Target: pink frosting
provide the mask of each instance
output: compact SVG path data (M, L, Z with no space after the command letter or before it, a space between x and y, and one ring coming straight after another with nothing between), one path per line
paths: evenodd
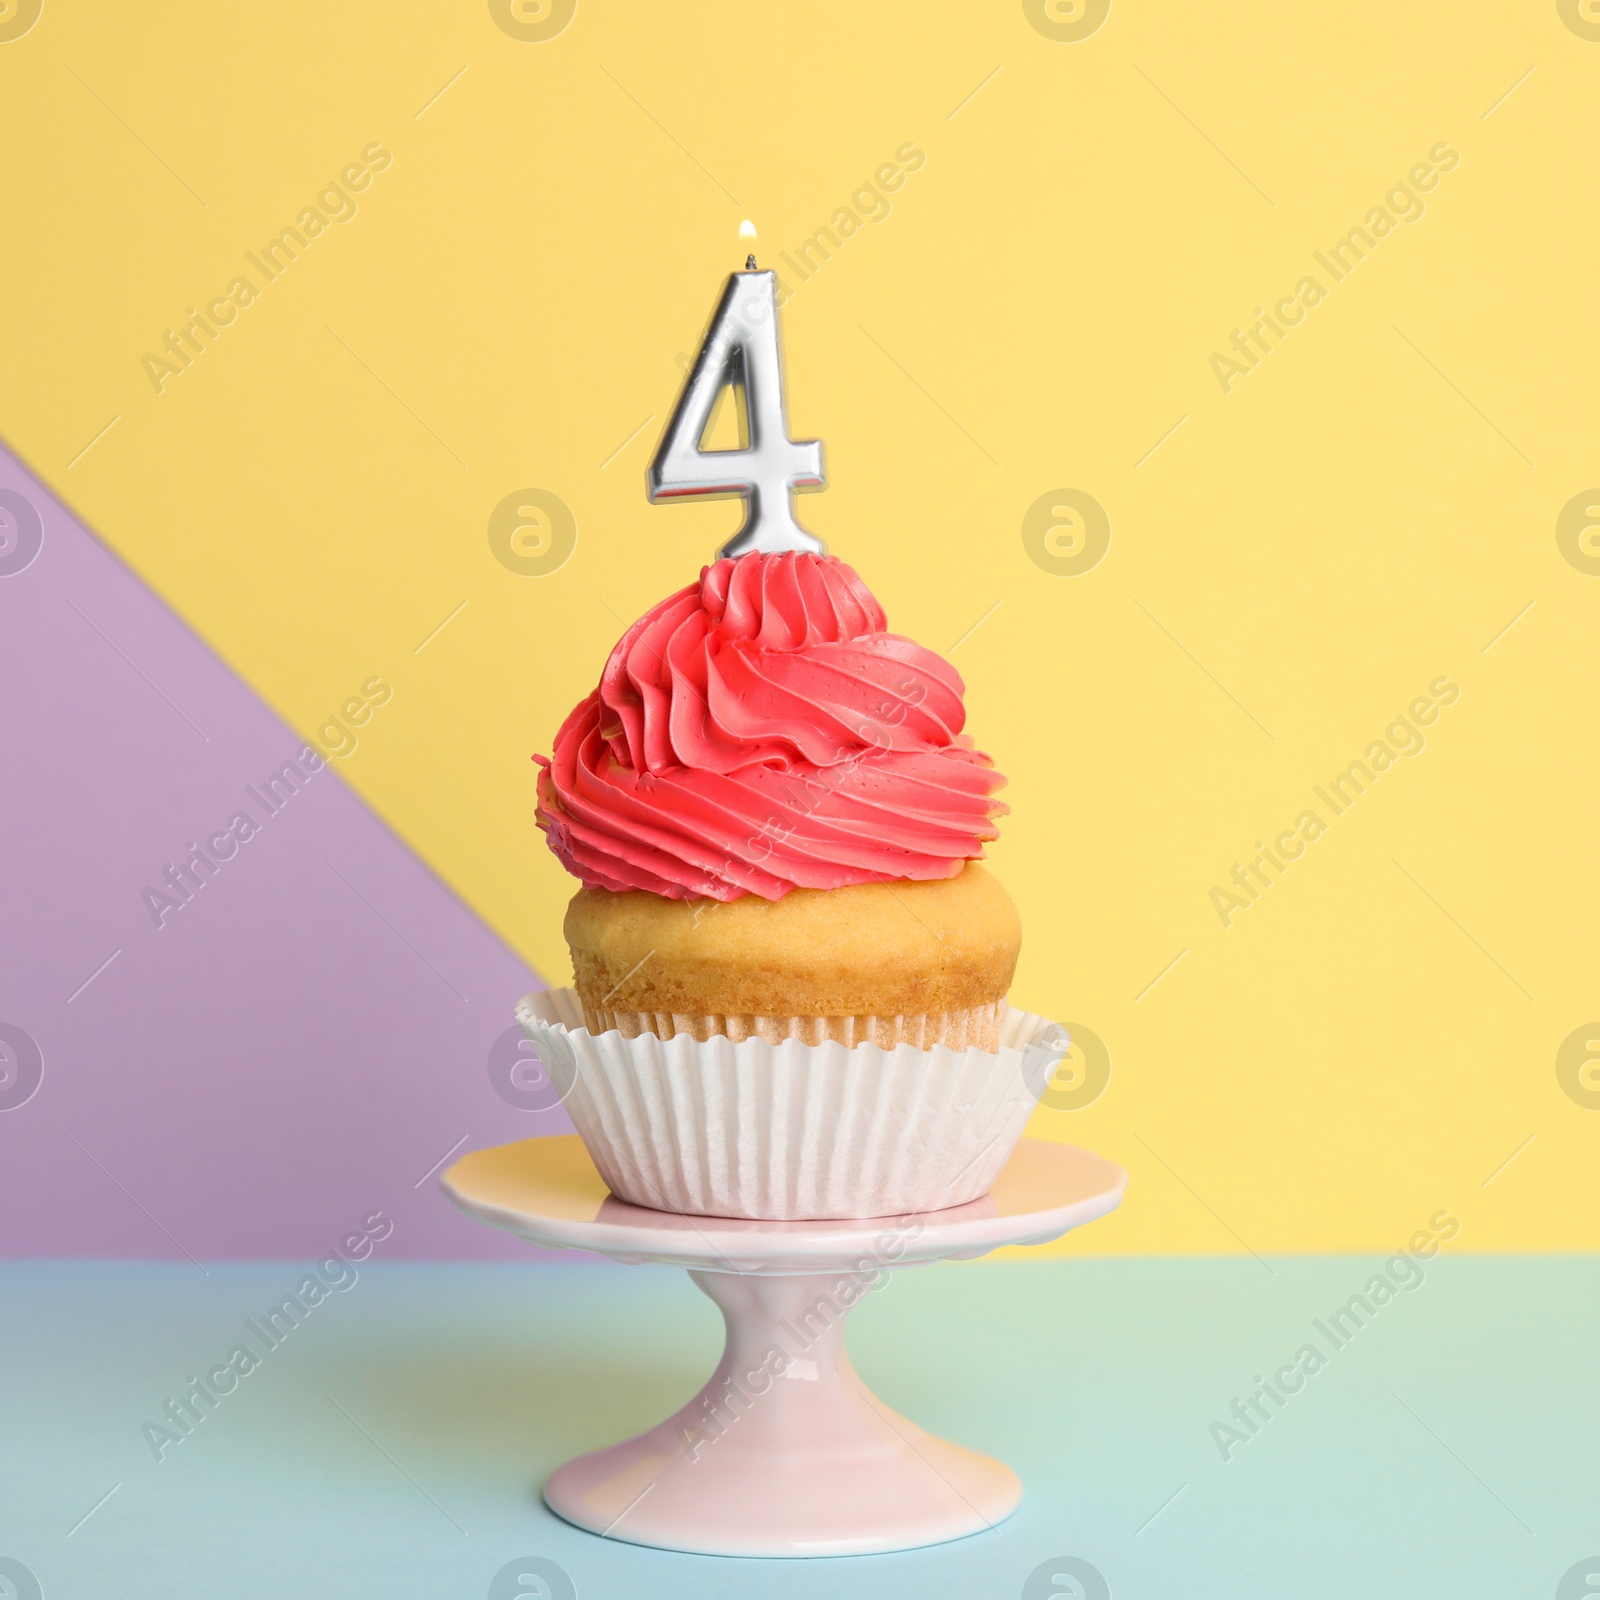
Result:
M949 662L906 638L886 632L884 612L853 569L836 559L792 552L721 560L634 623L611 652L598 689L575 708L559 730L551 758L540 757L537 821L563 865L590 887L731 900L750 893L775 901L795 887L830 888L869 882L952 877L997 834L993 819L1008 808L991 797L1004 781L964 733L963 681Z

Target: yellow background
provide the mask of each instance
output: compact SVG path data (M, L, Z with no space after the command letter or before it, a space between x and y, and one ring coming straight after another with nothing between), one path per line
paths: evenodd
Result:
M1117 5L1085 40L1050 40L1019 6L581 5L557 38L518 42L483 4L88 7L49 0L37 25L0 49L0 192L8 227L0 431L284 716L309 733L373 673L394 685L343 772L429 863L543 972L564 975L560 912L571 886L533 828L533 752L592 684L622 623L689 578L738 519L734 505L648 507L642 473L748 216L764 266L814 232L908 139L926 166L789 302L783 323L794 434L825 440L830 486L800 513L875 588L897 630L957 654L975 734L1009 777L1012 812L991 861L1020 904L1027 938L1015 998L1097 1032L1115 1061L1110 1087L1089 1110L1039 1113L1032 1131L1096 1147L1133 1171L1125 1208L1065 1246L1094 1253L1387 1248L1449 1207L1464 1249L1575 1249L1600 1245L1600 1118L1558 1088L1556 1046L1600 1012L1595 747L1600 581L1561 558L1553 531L1560 507L1600 479L1599 51L1553 5ZM395 155L359 205L158 397L139 359L375 139ZM1418 758L1403 762L1226 930L1207 896L1441 673L1462 687ZM1444 139L1462 162L1288 340L1225 396L1208 359ZM517 577L489 549L490 510L524 486L560 495L578 519L577 551L554 575ZM1062 486L1095 496L1112 519L1110 553L1085 575L1049 575L1023 549L1023 512Z

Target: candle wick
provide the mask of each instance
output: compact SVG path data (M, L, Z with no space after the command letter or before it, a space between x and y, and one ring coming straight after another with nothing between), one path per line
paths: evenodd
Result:
M757 270L756 256L752 253L747 255L745 270L753 272Z

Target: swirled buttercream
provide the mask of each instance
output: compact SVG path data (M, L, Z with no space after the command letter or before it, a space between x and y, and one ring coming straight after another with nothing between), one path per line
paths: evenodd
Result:
M606 662L599 687L571 712L539 766L537 819L557 857L588 887L644 890L669 898L780 898L797 886L828 889L859 883L951 878L996 835L994 818L1008 808L991 796L1005 782L965 734L962 678L941 656L887 630L883 611L857 574L836 558L788 552L719 560L628 628Z

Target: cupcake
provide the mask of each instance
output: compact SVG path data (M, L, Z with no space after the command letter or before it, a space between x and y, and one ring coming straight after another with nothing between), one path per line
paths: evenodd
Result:
M671 900L650 892L585 888L573 899L564 923L587 1027L638 1035L783 1039L965 1048L996 1049L1021 937L1015 906L997 880L972 861L950 878L853 883L834 889L796 888L775 902L751 893L731 902Z
M878 1214L975 1199L1005 1160L1066 1038L1060 1029L1007 1007L1021 936L1012 900L979 862L1005 808L994 796L1004 781L964 732L963 682L947 660L887 628L884 612L856 573L836 557L787 550L722 559L630 626L610 655L597 688L565 720L539 773L537 819L554 853L581 883L564 920L575 976L570 996L531 997L521 1012L605 1178L623 1198L670 1209L768 1217Z

